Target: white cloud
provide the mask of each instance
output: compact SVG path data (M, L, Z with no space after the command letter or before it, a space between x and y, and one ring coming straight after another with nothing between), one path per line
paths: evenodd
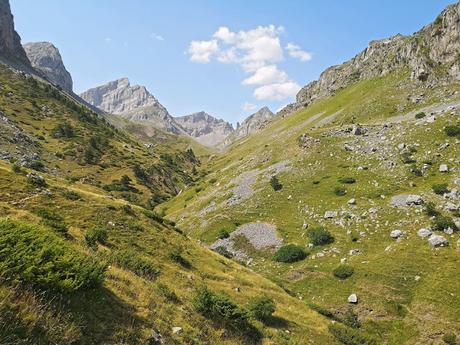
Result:
M303 62L305 62L311 60L312 56L312 54L308 52L303 50L297 45L293 43L288 43L286 47L285 47L288 52L290 56L298 59Z
M259 87L254 90L254 97L259 100L263 100L280 101L290 97L294 97L300 89L302 87L294 81L286 81L288 82L270 84Z
M281 42L281 37L285 30L282 26L270 25L266 26L259 26L253 29L234 32L225 26L219 27L210 40L196 41L191 42L187 52L191 61L199 63L207 63L214 59L222 63L239 65L244 72L251 75L242 81L242 85L258 85L253 94L257 99L272 100L282 100L293 96L301 88L296 82L290 79L286 72L278 68L277 63L284 60L284 51ZM293 43L289 43L285 48L288 54L303 61L311 60L311 55Z
M209 41L191 41L188 51L191 61L201 63L205 63L209 62L212 55L218 52L219 48L216 40Z
M252 103L246 102L242 105L242 109L246 112L254 110L257 108L257 105L256 105Z
M160 41L164 41L165 40L163 36L160 35L155 33L151 33L150 36L150 38Z
M272 83L278 83L287 81L288 76L285 72L278 69L276 65L270 65L266 66L263 66L256 70L254 74L250 77L249 77L242 81L242 85L264 85Z

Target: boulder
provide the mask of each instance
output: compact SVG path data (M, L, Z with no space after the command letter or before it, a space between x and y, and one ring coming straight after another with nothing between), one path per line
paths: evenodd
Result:
M438 235L433 235L429 237L428 242L431 247L444 247L449 245L449 243L445 237Z
M419 230L418 229L417 235L422 238L424 238L428 237L432 235L432 232L430 230L423 228Z
M356 200L357 199L353 198L347 201L349 202L346 202L350 205L355 205L356 204Z
M402 238L404 236L404 232L398 229L396 230L391 231L390 236L391 238L396 239Z
M357 304L358 303L358 299L357 295L353 293L354 294L351 294L348 298L348 302L353 304Z
M445 164L441 164L439 167L439 171L442 172L449 172L449 169L447 165Z
M178 334L182 333L182 327L172 327L172 333L174 334Z
M324 215L324 218L327 219L331 219L337 217L337 211L326 211Z

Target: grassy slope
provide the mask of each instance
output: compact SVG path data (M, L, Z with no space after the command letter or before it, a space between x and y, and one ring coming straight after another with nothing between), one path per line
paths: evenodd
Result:
M460 89L458 85L434 88L430 90L418 89L406 81L406 72L357 83L284 119L278 119L262 132L234 144L227 152L213 160L205 168L211 172L198 189L191 188L169 202L159 207L193 236L212 244L221 228L232 231L240 224L251 221L266 221L274 223L286 243L308 244L302 222L313 225L324 224L336 238L335 244L312 250L312 254L333 247L339 250L339 254L329 253L324 258L310 259L294 264L277 264L265 259L267 253L259 253L252 268L299 295L305 300L336 311L346 311L348 294L356 292L361 299L355 310L364 322L364 328L389 344L439 343L443 332L460 332L458 321L460 316L458 252L455 247L458 235L449 238L451 247L433 251L414 233L420 228L429 225L430 220L417 209L398 210L389 207L389 199L393 194L408 193L422 194L442 206L442 199L431 192L431 184L445 182L452 186L452 177L458 177L460 149L458 143L446 137L442 129L446 124L458 122L458 115L445 114L433 124L415 126L412 122L395 125L385 134L390 144L378 139L372 143L379 150L387 146L390 152L385 159L396 161L397 167L391 171L375 154L358 155L346 152L342 146L354 136L322 135L350 123L377 123L398 115L442 101L459 99L451 91ZM253 188L259 192L238 206L221 208L202 216L199 212L213 201L218 204L232 194L228 183L242 172L266 167L281 160L290 160L293 170L278 175L284 187L280 192L273 192L269 184L259 179ZM429 159L433 164L421 178L410 173L410 166L401 163L401 158L394 148L400 143L418 144L416 156L418 168ZM326 210L341 210L358 216L343 227L321 218ZM349 280L339 281L332 276L332 271L344 256L357 272ZM336 180L347 175L356 178L357 183L345 186L349 192L340 198L333 193L334 188L342 185ZM296 139L305 132L321 142L309 149L300 149ZM389 237L389 231L400 228L411 235L406 239L397 243ZM417 105L407 100L407 95L427 94L424 104ZM442 174L438 172L439 163L448 162L457 173ZM347 230L353 233L366 232L359 242L352 242ZM348 250L362 248L363 255L348 257ZM352 197L358 199L356 208L347 205L347 200ZM438 147L447 140L451 144L446 150ZM379 208L376 216L369 213L369 208ZM358 171L357 166L368 166L369 170ZM416 275L422 278L418 281L414 280ZM314 128L323 122L323 127ZM360 145L366 146L366 139ZM391 245L389 252L384 250Z
M134 185L146 195L151 192L136 181L131 170L132 164L138 162L144 165L161 163L160 152L148 150L122 132L115 132L109 137L110 147L104 151L100 163L92 165L82 163L80 156L61 159L53 153L65 150L65 146L84 147L91 135L107 135L108 128L105 123L88 124L78 120L78 111L74 111L39 88L34 90L22 77L3 69L0 74L2 89L0 108L7 117L31 136L42 135L39 152L46 169L42 174L48 185L44 190L28 184L25 174L31 170L23 168L23 173L12 172L13 164L0 160L0 215L42 228L48 233L55 230L42 225L36 210L43 207L59 213L69 227L68 243L84 254L105 260L118 251L130 249L157 267L161 273L154 279L141 277L114 264L108 268L106 280L101 288L68 296L43 294L27 286L19 286L3 281L0 285L0 343L11 344L122 344L145 344L154 329L159 330L168 344L246 344L247 340L231 334L220 325L204 318L194 310L191 302L195 287L206 284L214 291L224 291L243 306L253 296L268 295L276 301L277 310L270 326L252 321L264 336L264 343L274 342L279 344L334 343L327 331L327 321L313 312L302 303L271 282L240 265L219 256L181 234L170 225L157 222L145 216L143 208L136 205L126 208L129 202L119 198L119 194L105 192L96 181L107 183L126 174L132 177ZM97 251L89 250L84 241L85 232L94 227L105 227L109 234L108 245L99 245ZM61 121L70 121L78 133L74 139L54 139L49 132ZM178 296L179 302L169 301L158 289L160 283L167 285ZM185 268L171 259L171 254L179 250L191 266ZM171 168L174 182L180 186L185 184L178 171ZM65 197L65 192L70 190L78 194L82 199L72 201ZM179 149L165 145L162 149L170 155L179 154ZM2 140L2 150L15 151L14 145ZM178 335L172 335L172 326L180 326L184 331ZM164 190L169 187L160 179L156 188ZM40 109L43 104L52 110L45 115ZM191 169L191 164L185 164L182 169ZM5 96L10 90L14 96ZM75 182L80 176L86 179Z

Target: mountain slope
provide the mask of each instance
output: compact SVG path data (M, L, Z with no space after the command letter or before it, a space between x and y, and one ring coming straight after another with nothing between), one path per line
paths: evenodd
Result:
M174 120L192 137L200 143L206 146L215 147L221 144L234 130L231 124L221 119L217 119L203 111L179 117L175 117Z
M48 42L30 42L23 46L29 60L30 60L32 67L42 72L50 82L61 87L63 89L68 92L72 92L73 82L70 74L65 67L58 49L52 44Z
M224 246L235 260L244 262L253 269L301 298L315 310L358 334L371 334L377 344L441 344L444 333L460 335L458 322L460 305L457 261L460 239L455 227L460 228L460 175L460 141L450 129L460 125L460 86L452 72L452 61L447 59L432 70L425 81L414 77L414 67L407 61L382 74L354 79L337 88L333 80L340 84L340 73L349 63L334 68L338 73L324 72L332 79L328 92L299 105L299 110L286 117L277 116L260 131L234 143L225 153L218 155L200 168L209 173L196 188L190 188L168 202L157 207L189 234L214 248ZM296 244L307 252L307 258L293 263L280 263L273 260L274 247L263 247L268 240L275 247L281 244ZM459 3L448 8L429 28L458 14ZM392 54L385 57L387 46L383 45L371 56L382 56L381 65L392 64ZM439 36L433 36L435 41L446 42L458 33L441 28ZM435 52L427 50L425 54L449 56L450 46ZM347 342L343 334L331 328L332 333L344 343L360 344L364 341ZM220 240L221 229L227 230L229 237ZM356 293L357 303L349 303L347 298ZM442 238L449 242L448 246L435 245ZM364 76L367 72L369 61L362 65ZM428 230L432 237L422 237ZM415 51L423 50L421 46L414 46ZM324 77L319 84L328 85ZM318 229L321 225L328 233Z
M175 122L164 106L162 106L156 98L143 86L136 85L131 86L128 78L121 78L101 86L90 89L79 95L90 104L108 113L112 113L132 121L142 123L177 134L182 134L185 132Z

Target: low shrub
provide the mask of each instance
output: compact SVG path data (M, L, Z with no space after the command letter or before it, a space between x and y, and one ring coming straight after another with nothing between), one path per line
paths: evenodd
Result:
M444 342L445 343L449 345L457 345L457 338L455 334L453 333L447 333L443 335L442 339Z
M182 255L182 250L179 248L175 248L170 252L169 256L171 260L179 264L185 268L189 268L192 266L190 262L185 258Z
M447 136L453 137L460 136L460 125L449 125L444 128L444 131Z
M375 345L377 344L376 340L369 335L365 333L363 333L358 330L353 329L336 323L337 324L331 324L328 328L331 334L338 340L342 343L346 345Z
M433 202L429 202L425 204L424 211L429 217L435 217L441 214L437 211L435 204Z
M102 244L106 244L108 239L108 234L106 229L102 228L98 227L100 228L93 228L89 230L85 233L85 241L88 247L89 247L96 250L97 248L98 243Z
M426 114L424 112L420 112L416 114L415 117L416 119L420 119L426 117Z
M0 275L11 280L28 284L43 289L68 293L83 289L93 288L100 285L104 279L105 265L80 253L55 235L48 233L37 227L22 223L12 221L8 219L0 219Z
M434 230L441 231L445 230L449 228L455 231L459 230L454 221L451 217L447 216L438 215L433 219L432 226Z
M336 277L340 279L346 279L352 276L354 272L354 268L348 265L341 265L334 269L333 274Z
M345 188L340 187L336 187L334 190L334 194L338 196L343 196L347 194L347 192Z
M155 287L155 289L156 291L167 300L171 302L177 302L180 300L179 299L175 292L170 289L166 284L160 283Z
M43 162L36 160L34 160L28 163L28 167L34 170L39 171L43 171L45 170L45 166L44 166Z
M309 306L311 309L324 316L332 320L336 321L341 322L341 319L337 317L337 315L331 311L321 306L311 303L310 302Z
M308 254L303 248L297 245L293 244L288 244L278 249L273 258L274 260L278 262L289 263L300 261L306 258Z
M227 250L224 246L219 246L214 249L215 252L227 258L232 258L233 256L233 254Z
M250 300L247 308L250 316L256 319L261 321L265 321L269 319L275 311L276 307L274 301L270 298L266 296L262 296L260 297L256 297Z
M129 249L125 250L117 251L113 252L111 256L111 261L122 268L126 269L141 277L153 279L158 276L160 272L153 263L149 260L141 256L134 250Z
M447 183L444 183L440 184L436 184L432 185L433 192L439 195L442 195L449 192L448 188L448 184Z
M330 232L320 225L319 227L311 228L308 232L308 237L309 237L312 244L316 246L326 245L334 242L334 238Z
M60 233L64 235L68 233L68 229L67 225L63 222L63 217L54 211L46 208L40 208L36 210L35 209L35 213L42 218L42 223L47 226L50 227Z
M218 234L218 239L224 239L230 237L230 233L225 229L221 229Z
M338 182L346 184L352 184L356 182L356 179L352 177L343 177L338 179Z
M270 184L274 191L278 191L282 189L282 187L283 187L278 178L275 174L274 176L272 176L270 180Z
M406 152L408 151L401 153L401 159L404 164L411 164L416 162L415 158L413 157L411 152Z
M342 318L342 322L347 326L353 328L360 328L361 326L361 324L356 313L353 312L352 308L349 308L345 313Z
M79 200L83 199L82 198L80 194L76 192L71 190L66 190L68 191L64 191L62 194L66 199L74 201Z

